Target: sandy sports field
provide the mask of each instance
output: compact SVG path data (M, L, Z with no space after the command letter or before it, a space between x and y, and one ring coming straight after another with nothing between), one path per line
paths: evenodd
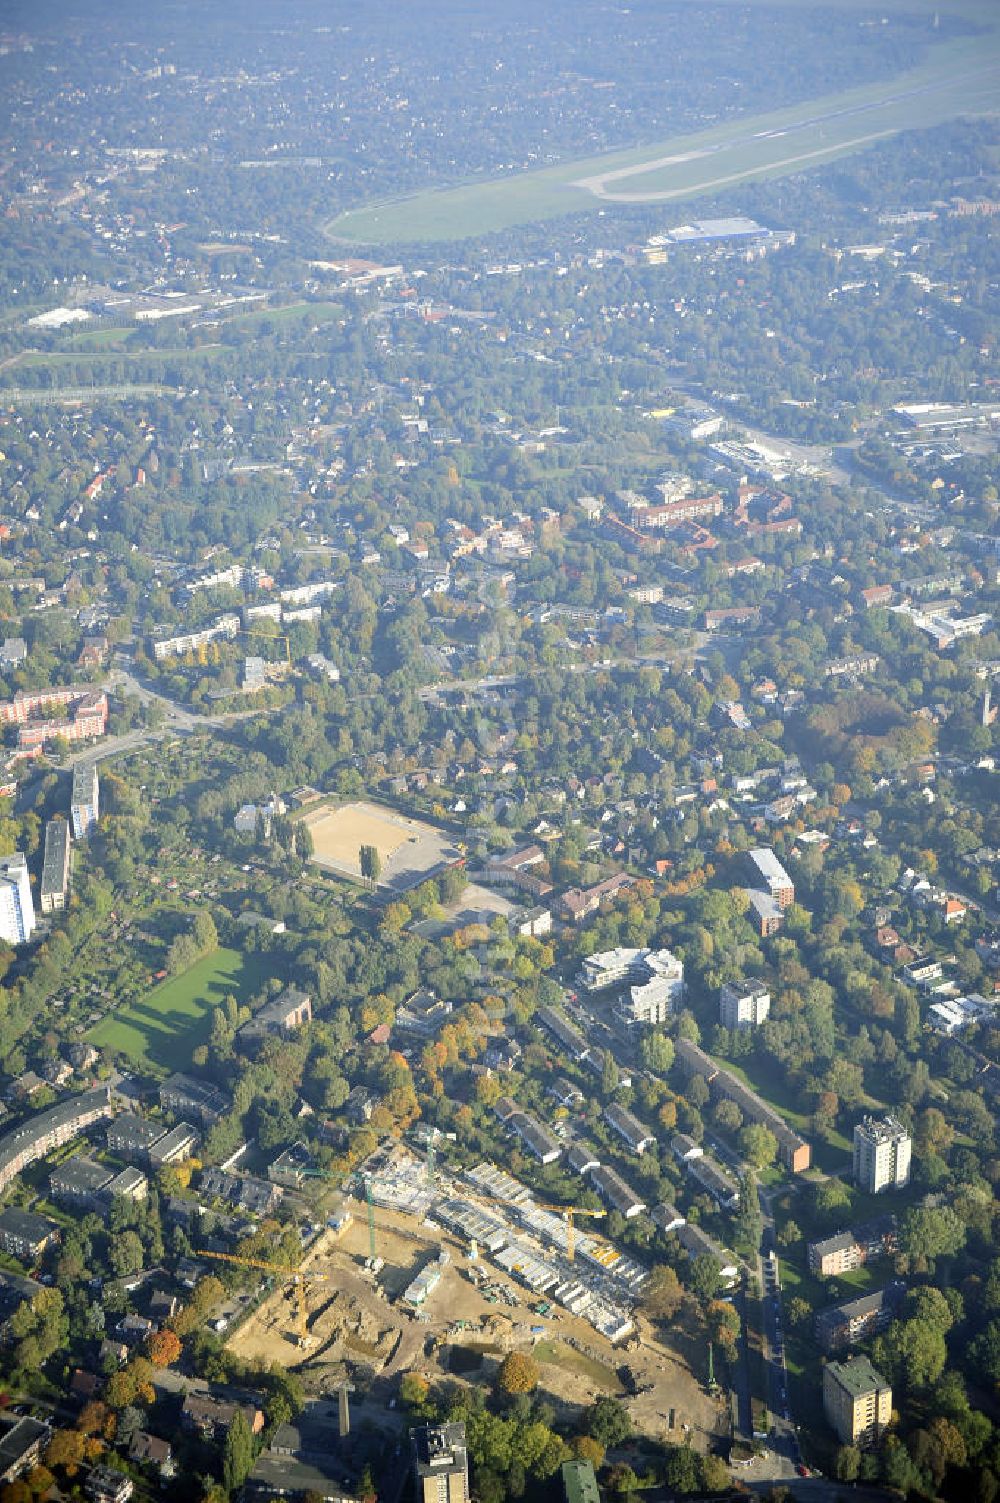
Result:
M379 885L401 891L418 884L443 866L461 858L461 852L439 831L432 826L360 800L337 807L326 806L307 812L302 821L310 830L314 847L313 861L318 865L355 880L361 880L360 847L366 844L376 846L381 858L382 870Z

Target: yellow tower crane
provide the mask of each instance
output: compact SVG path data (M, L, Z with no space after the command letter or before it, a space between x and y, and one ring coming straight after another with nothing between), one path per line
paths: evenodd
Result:
M603 1209L592 1209L580 1207L542 1203L535 1201L535 1208L562 1216L566 1226L566 1248L568 1261L573 1263L575 1252L575 1239L574 1218L582 1216L593 1218L604 1218L608 1213ZM479 1201L484 1205L498 1204L516 1206L520 1203L500 1196L474 1192L463 1186L460 1194L465 1198Z
M575 1243L574 1218L581 1216L593 1218L604 1218L607 1214L605 1210L568 1206L561 1206L538 1203L538 1209L561 1215L565 1221L566 1232L567 1257L569 1262L574 1262Z
M330 1275L317 1271L307 1271L287 1265L196 1248L196 1255L245 1267L253 1268L283 1275L292 1280L295 1303L295 1331L299 1346L304 1348L308 1343L308 1310L307 1293L310 1284L328 1281Z

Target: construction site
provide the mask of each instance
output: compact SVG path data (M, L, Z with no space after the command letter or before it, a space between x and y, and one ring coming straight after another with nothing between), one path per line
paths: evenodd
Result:
M298 1270L277 1270L273 1289L229 1337L228 1345L240 1358L294 1369L313 1394L332 1394L350 1382L354 1405L393 1408L401 1375L410 1371L488 1386L499 1363L512 1349L531 1351L540 1365L540 1386L558 1409L571 1409L612 1394L626 1401L638 1431L664 1439L690 1438L698 1448L727 1429L726 1405L708 1393L689 1367L694 1333L678 1328L676 1344L659 1343L637 1309L646 1270L604 1238L575 1226L578 1217L595 1226L602 1213L542 1206L525 1186L492 1164L481 1163L459 1174L444 1173L399 1145L370 1164L307 1250Z

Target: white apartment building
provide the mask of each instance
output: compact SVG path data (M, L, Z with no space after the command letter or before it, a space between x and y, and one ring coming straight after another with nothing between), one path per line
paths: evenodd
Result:
M720 1024L729 1029L748 1029L760 1026L768 1015L771 1001L769 992L765 985L758 980L742 979L724 984L720 991L719 1004Z
M72 837L78 841L87 839L97 825L99 817L99 784L97 763L79 763L73 770L71 801Z
M655 1026L666 1022L680 1004L684 994L683 965L670 951L620 947L614 950L598 953L585 959L579 974L580 985L589 993L621 987L623 993L614 1006L618 1016L628 1026Z
M768 893L781 908L789 906L794 900L794 885L790 876L770 848L762 847L748 851L748 856Z
M160 638L152 641L152 649L154 657L157 661L162 661L174 656L182 656L219 639L233 640L241 629L240 616L230 613L223 615L213 624L200 630L168 638Z
M0 938L13 945L26 942L30 937L35 926L35 914L30 885L26 859L23 853L17 852L0 860Z
M909 1181L912 1142L910 1136L899 1120L889 1115L881 1119L867 1117L855 1126L853 1140L853 1171L855 1184L872 1194L905 1187Z

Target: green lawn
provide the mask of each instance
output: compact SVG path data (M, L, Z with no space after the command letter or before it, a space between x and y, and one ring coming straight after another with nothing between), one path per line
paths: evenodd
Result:
M69 336L65 342L69 353L88 352L105 352L109 349L123 348L130 335L130 329L124 327L114 326L89 330Z
M302 300L281 306L257 308L250 312L233 312L229 309L218 309L219 316L224 320L223 327L225 331L235 328L243 330L254 328L265 322L276 325L280 325L303 315L307 315L318 322L327 322L343 315L343 305L337 302Z
M752 179L785 175L824 164L905 129L925 128L959 116L995 111L999 72L994 50L996 19L981 0L963 0L958 12L992 29L992 35L960 38L934 44L924 62L898 76L666 140L491 181L475 181L356 208L340 215L327 226L330 236L350 243L375 245L461 239L618 202L672 202L718 192Z
M729 1060L722 1061L724 1068L744 1082L781 1115L789 1125L811 1143L813 1163L826 1173L834 1173L852 1158L852 1142L841 1132L835 1130L827 1141L818 1138L812 1130L810 1114L802 1109L802 1102L789 1087L779 1067L765 1057L753 1059L752 1073L740 1062Z
M95 1026L86 1036L97 1047L122 1052L138 1066L162 1066L174 1070L190 1065L191 1050L209 1036L212 1011L231 993L242 1002L261 986L269 973L260 956L244 954L230 948L220 948L184 972L150 991L144 999L124 1007Z

